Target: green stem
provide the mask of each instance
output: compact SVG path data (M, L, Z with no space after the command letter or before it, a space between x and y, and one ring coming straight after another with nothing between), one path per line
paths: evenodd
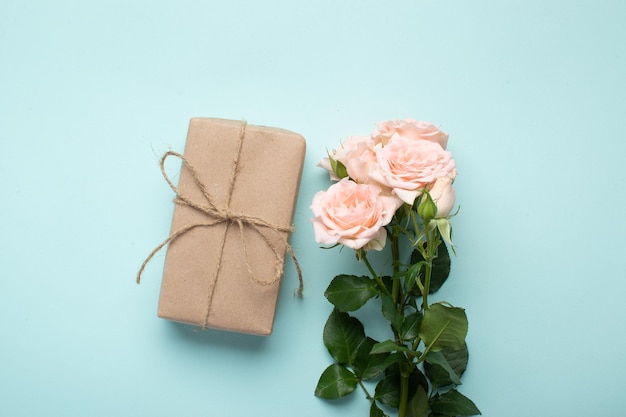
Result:
M424 287L422 296L423 302L423 309L424 311L428 309L428 297L431 278L432 271L431 264L432 261L429 259L426 260L425 268L424 283Z
M391 240L392 262L393 268L392 291L391 295L397 312L402 316L404 316L404 296L400 279L399 280L398 274L400 269L399 250L399 236L396 228L392 228L390 235L391 235ZM402 344L402 341L399 336L398 332L395 329L393 330L395 339L398 344Z
M396 228L392 228L391 233L391 246L393 266L393 274L392 297L398 311L403 317L404 313L404 295L402 290L401 281L398 276L400 269L399 235ZM398 413L398 417L405 417L407 412L409 388L409 379L411 363L410 364L409 359L405 354L406 361L400 364L400 395ZM403 341L397 340L400 344ZM397 334L394 335L398 338Z
M398 412L398 417L405 417L407 412L408 398L408 393L409 373L407 369L407 364L401 364L400 397Z
M428 308L428 296L430 289L430 285L432 273L432 262L435 257L439 243L439 241L436 229L430 229L426 223L425 227L426 243L426 250L424 254L425 262L424 287L422 295L423 303L423 309L425 312Z
M400 281L396 275L399 271L400 264L399 259L399 240L398 235L394 229L392 229L391 238L391 245L393 268L393 274L392 297L394 302L397 306L398 304L400 293Z
M379 279L379 277L377 273L375 271L367 258L367 252L365 251L362 252L361 258L365 264L373 278L377 280Z
M412 344L411 349L412 347L412 351L416 351L421 341L421 338L417 336Z
M366 387L363 383L361 379L359 379L358 383L364 392L366 396L366 399L374 401L372 400L374 400L372 396L370 394Z
M380 277L375 271L367 258L367 254L366 251L363 251L361 258L372 276L377 283L380 288L385 294L390 295L391 295Z

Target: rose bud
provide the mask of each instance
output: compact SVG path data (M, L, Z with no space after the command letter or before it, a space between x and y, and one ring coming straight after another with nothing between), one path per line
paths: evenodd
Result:
M422 218L425 223L429 221L434 218L437 214L437 207L433 200L429 194L430 193L423 193L419 204L417 209L418 215Z
M452 185L453 179L449 177L443 177L436 180L429 192L430 196L436 205L437 209L436 218L442 218L447 217L451 211L454 205L456 195L454 187Z

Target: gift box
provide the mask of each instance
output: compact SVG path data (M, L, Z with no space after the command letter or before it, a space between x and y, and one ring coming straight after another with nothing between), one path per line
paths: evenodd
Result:
M271 335L286 249L291 253L288 241L305 154L305 139L298 134L282 129L249 125L244 122L209 118L193 118L190 122L186 144L177 187L164 175L177 194L163 276L158 309L158 317L194 325L260 335Z

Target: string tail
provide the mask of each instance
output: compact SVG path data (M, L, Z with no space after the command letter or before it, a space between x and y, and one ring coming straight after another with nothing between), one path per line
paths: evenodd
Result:
M177 238L191 230L198 227L210 227L216 224L218 222L209 223L195 224L189 225L173 233L169 236L160 244L152 250L152 251L147 257L142 264L138 272L136 279L136 283L140 284L142 275L147 265L156 254L164 247L169 243L173 242Z
M294 290L294 294L299 298L303 298L304 283L302 274L302 270L300 266L294 251L292 247L287 243L286 248L288 253L291 257L294 263L297 272L299 284L298 288Z

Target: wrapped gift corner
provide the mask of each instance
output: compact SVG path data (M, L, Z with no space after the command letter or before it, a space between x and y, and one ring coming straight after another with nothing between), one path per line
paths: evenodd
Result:
M282 129L249 125L239 121L193 117L190 122L178 186L178 203L182 195L193 204L175 204L171 230L172 234L189 229L168 244L158 309L158 317L207 328L213 328L268 336L272 331L286 247L299 187L306 146L304 138L298 134ZM205 192L209 195L214 205L228 218L218 219L193 205L204 207L208 204ZM240 217L258 220L257 224L241 221Z

